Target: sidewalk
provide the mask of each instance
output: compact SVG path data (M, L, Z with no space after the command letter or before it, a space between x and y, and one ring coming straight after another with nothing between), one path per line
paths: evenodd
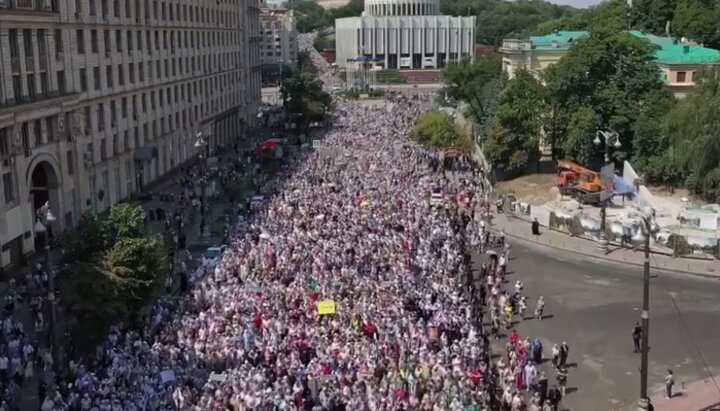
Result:
M655 411L715 411L720 410L720 390L711 379L693 382L683 387L676 387L673 399L666 399L663 390L653 393L651 401L654 407ZM714 380L720 383L720 376L716 376Z
M571 236L545 228L541 228L541 236L532 236L530 223L505 214L497 214L491 225L494 229L504 231L506 235L520 240L609 262L643 267L644 255L642 250L633 251L627 248L614 248L610 245L610 252L606 255L602 255L596 248L596 243L591 240ZM681 258L675 258L670 256L655 254L650 255L650 264L652 268L705 276L720 277L720 267L717 261Z

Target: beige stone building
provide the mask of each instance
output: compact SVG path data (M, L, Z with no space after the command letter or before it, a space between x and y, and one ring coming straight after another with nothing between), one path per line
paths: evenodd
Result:
M34 251L35 210L48 200L57 219L54 232L76 224L82 212L89 210L103 211L197 155L194 143L199 132L208 143L207 150L236 141L256 120L260 96L259 23L259 1L225 0L0 0L0 183L4 213L0 214L0 267L9 267Z
M262 39L260 50L260 57L262 65L263 79L265 83L277 80L281 67L295 68L297 62L298 52L297 34L295 20L292 10L277 8L262 8L260 16L260 28Z

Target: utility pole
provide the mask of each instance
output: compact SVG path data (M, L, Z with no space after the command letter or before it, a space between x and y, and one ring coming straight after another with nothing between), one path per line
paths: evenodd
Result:
M641 318L642 322L641 372L641 376L640 397L638 405L638 411L649 411L648 382L648 362L649 340L649 294L650 272L650 260L649 262L650 247L651 225L649 217L644 217L643 222L645 229L644 269L643 276L643 297Z

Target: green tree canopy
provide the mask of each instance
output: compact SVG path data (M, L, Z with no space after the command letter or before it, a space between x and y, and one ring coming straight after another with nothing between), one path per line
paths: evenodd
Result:
M61 263L60 285L63 305L77 320L91 341L101 338L112 323L127 319L137 314L152 301L163 284L169 269L166 245L159 235L152 234L147 227L142 209L128 204L118 204L107 214L86 213L77 228L67 234L65 240L66 252Z
M499 96L498 103L498 109L491 126L489 136L483 147L489 161L507 173L514 174L522 172L531 164L538 159L538 147L543 125L547 98L545 86L530 73L524 70L519 70L513 79L509 80Z
M434 111L424 114L414 127L410 136L419 143L426 146L440 149L454 147L460 148L466 150L470 150L471 143L468 137L463 133L459 131L455 125L452 117L441 111Z
M720 202L720 69L712 68L702 73L695 92L679 102L669 112L665 130L670 146L671 159L685 182L708 199L715 202Z
M456 102L463 102L467 104L475 122L481 125L489 121L495 108L495 100L502 83L501 62L499 56L494 55L486 58L478 58L473 61L469 58L465 58L456 63L449 64L443 71L444 87L441 93Z
M294 13L296 28L300 33L307 33L334 25L334 21L330 15L326 12L324 8L314 1L310 0L289 0L284 5L284 7L294 11Z
M476 41L481 44L500 45L504 38L513 37L524 37L536 32L537 26L543 22L575 14L577 10L567 6L561 6L543 1L515 1L511 2L498 0L446 0L441 2L441 13L456 16L463 16L472 15L477 16Z
M650 42L623 32L608 30L590 31L589 37L578 41L560 61L546 70L543 75L547 85L552 106L561 113L562 118L573 119L569 124L584 125L572 131L572 135L560 133L556 138L556 145L562 148L562 154L579 161L588 159L572 156L587 153L591 158L594 150L598 154L605 148L592 146L592 138L582 139L577 133L590 123L590 118L595 118L597 128L614 130L620 134L623 147L619 150L612 150L612 155L619 160L626 158L632 151L634 124L648 100L664 90L660 72L653 61L653 48ZM575 114L580 108L587 109L581 113Z

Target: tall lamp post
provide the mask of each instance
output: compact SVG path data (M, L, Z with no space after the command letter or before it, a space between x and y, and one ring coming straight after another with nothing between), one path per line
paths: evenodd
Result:
M207 143L203 136L202 131L196 133L196 140L194 144L195 149L199 152L200 167L201 201L201 212L200 233L200 237L204 240L208 238L208 234L206 228L206 201L205 197L206 179L205 173L206 169L205 165L207 160L206 149Z
M648 396L648 363L649 341L649 294L650 272L649 252L650 248L650 236L656 231L658 227L653 225L650 216L643 216L643 229L645 248L644 246L643 295L641 318L642 335L641 350L641 376L640 397L638 403L638 411L646 411L650 409L650 400Z
M39 235L44 235L44 241L45 261L48 278L48 293L47 298L50 305L51 316L50 317L50 323L51 353L55 364L57 364L57 317L55 297L55 282L53 269L50 254L50 242L49 229L52 223L56 222L56 218L52 213L50 209L49 203L46 202L41 208L37 210L37 221L34 227L34 231Z
M617 132L613 131L597 130L593 143L598 146L604 142L604 165L610 164L609 151L610 144L616 149L621 148L621 143ZM605 254L608 252L608 244L606 236L606 208L608 199L604 198L605 193L601 193L600 203L601 205L601 223L597 249Z

